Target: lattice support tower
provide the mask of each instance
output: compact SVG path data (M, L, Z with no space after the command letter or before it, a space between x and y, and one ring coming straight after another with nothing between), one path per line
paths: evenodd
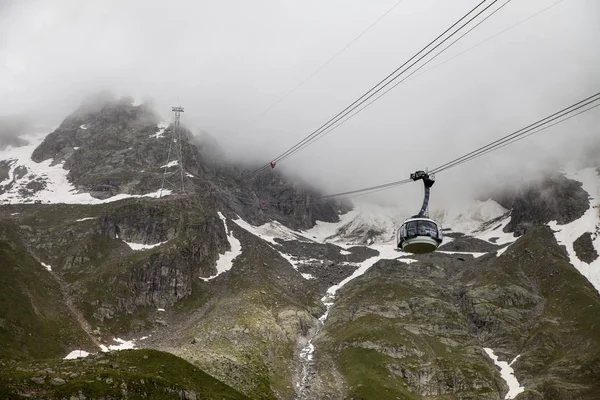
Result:
M180 106L178 107L171 107L174 114L174 122L168 151L166 164L164 166L163 177L159 197L162 197L163 191L166 189L172 188L174 192L185 193L184 180L183 145L182 132L180 128L180 114L184 112L184 108ZM176 162L178 167L175 171L172 167L176 164L173 163Z

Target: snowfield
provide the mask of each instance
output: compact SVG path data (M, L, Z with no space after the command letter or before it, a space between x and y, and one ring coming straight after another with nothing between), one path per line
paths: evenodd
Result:
M511 366L521 355L517 355L510 363L499 361L493 350L489 348L484 348L484 350L488 355L500 369L501 376L505 381L509 387L509 392L505 395L505 400L514 399L517 395L525 390L525 388L519 384L518 380L514 375L514 371Z
M571 264L600 292L600 258L588 264L577 257L572 243L577 240L580 236L587 232L592 234L594 248L600 252L600 225L599 210L600 188L600 178L597 172L594 168L588 168L577 172L571 171L566 171L567 178L581 182L584 189L590 197L589 208L581 218L568 224L560 225L556 221L552 221L548 224L553 231L558 243L565 246L569 255Z
M52 164L51 158L38 164L31 159L34 150L41 144L46 134L42 134L24 135L20 137L26 140L31 144L22 147L14 148L10 146L0 152L0 161L7 161L9 165L9 178L0 182L0 192L4 191L0 196L0 204L12 204L33 203L37 201L48 204L66 203L71 204L100 204L112 202L128 198L141 197L160 197L160 190L142 195L134 195L122 194L103 200L92 197L89 193L78 193L73 185L67 179L68 170L63 168L64 163ZM32 191L26 187L32 182L42 183L45 187L29 196L21 194ZM26 168L26 174L19 178L19 173ZM170 194L171 190L165 190L165 194Z
M137 251L151 249L167 243L167 241L163 242L162 242L154 244L147 244L133 243L125 242L131 249Z
M211 280L217 277L223 273L230 270L232 268L234 260L242 253L242 248L241 243L238 239L233 236L233 232L229 231L226 221L226 218L221 212L217 212L222 221L224 225L225 230L230 246L231 250L226 252L225 254L220 254L216 264L217 273L211 277L205 278L201 277L202 280L207 281Z

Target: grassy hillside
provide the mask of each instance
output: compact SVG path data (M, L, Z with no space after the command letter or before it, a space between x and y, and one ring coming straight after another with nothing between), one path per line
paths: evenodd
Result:
M0 364L0 399L20 399L29 397L55 399L74 398L108 398L131 399L149 398L161 400L174 399L219 399L228 400L249 398L200 370L189 363L171 354L152 350L128 350L105 354L101 353L84 359L45 361L37 363L11 362Z
M378 263L363 275L342 289L326 323L316 342L316 354L319 372L316 389L332 395L343 387L348 397L359 399L498 399L505 386L498 373L481 348L476 337L470 332L467 319L454 303L454 298L447 284L448 278L444 270L433 263L425 261L408 265L397 261L385 260ZM342 382L332 386L331 370L339 371Z
M0 344L0 358L40 358L66 355L76 347L93 348L93 344L66 306L58 284L48 271L29 254L16 233L18 228L9 221L1 220L0 225Z

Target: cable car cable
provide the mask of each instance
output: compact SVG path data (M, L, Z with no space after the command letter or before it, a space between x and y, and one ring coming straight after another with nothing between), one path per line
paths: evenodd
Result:
M474 26L426 62L413 71L407 76L370 101L365 105L361 107L358 111L352 110L353 114L347 116L341 121L338 120L335 125L329 127L309 142L305 143L301 146L291 153L277 160L280 161L285 159L313 143L317 141L360 113L400 84L408 80L421 69L444 52L450 47L469 33L513 0L507 0L505 3ZM430 71L428 70L424 72Z
M511 139L522 135L528 132L532 129L536 129L538 125L543 125L554 120L592 103L596 101L600 100L600 93L596 94L578 102L536 122L494 141L467 154L431 170L430 173L435 174L436 172L440 172L453 166L453 164L457 162L481 151L484 151L497 146ZM573 110L568 110L573 108Z
M549 124L557 119L564 117L575 111L600 100L600 93L598 93L561 110L530 125L495 141L489 144L434 169L428 172L432 175L451 168L484 154L488 153L506 145L511 144L517 141L516 139L521 137L525 139L525 133L530 135L540 132L576 116L600 106L600 104L595 105L554 123ZM322 196L318 199L326 199L351 194L355 194L369 191L377 189L383 190L411 182L411 178L405 180L392 182L375 186ZM509 143L502 141L507 138L512 141ZM518 136L514 135L517 133L521 134Z
M347 44L333 56L303 80L296 86L281 97L254 118L259 118L266 114L291 95L302 86L310 80L356 42L377 24L396 8L403 0L398 0L395 4L381 15L356 37Z
M494 151L516 142L522 140L539 132L559 124L574 117L584 113L598 107L600 107L600 103L593 106L562 119L542 128L535 130L517 138L514 138L510 141L501 145L477 154L470 157L452 165L452 167L456 166ZM590 105L587 104L583 106Z
M368 100L399 77L405 72L432 52L457 33L499 0L495 0L483 10L473 17L440 43L439 43L432 49L381 87L376 89L380 85L394 75L430 46L442 37L486 1L485 0L478 5L435 39L385 78L355 101L312 133L272 161L275 162L288 157L310 144L313 138L321 134L323 130L327 129L349 113ZM265 169L270 165L266 165L253 172L253 174L260 172ZM374 89L376 91L371 93Z
M337 114L316 130L286 151L275 158L271 162L275 162L295 151L294 150L317 135L323 130L327 128L341 118L348 114L347 110L351 111L372 97L399 77L410 68L448 40L476 18L500 0L495 0L478 13L449 36L439 43L398 75L394 77L397 73L414 59L418 57L423 52L459 24L488 0L484 0L476 6L447 29L427 45L399 67L370 89L343 110ZM267 164L252 172L253 175L265 169L269 168L270 164ZM390 81L384 84L389 78L393 78ZM380 88L377 87L383 84Z

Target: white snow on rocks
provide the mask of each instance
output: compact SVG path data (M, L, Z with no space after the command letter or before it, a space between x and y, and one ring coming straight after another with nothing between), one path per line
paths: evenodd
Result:
M51 272L52 270L51 266L42 262L41 261L41 265L45 267L44 268L48 271Z
M360 265L354 272L354 273L340 282L339 284L331 286L326 292L333 297L339 289L352 280L362 275L371 267L380 260L387 259L391 260L395 259L404 263L409 263L417 261L412 259L402 258L406 253L401 252L396 250L395 246L391 246L388 244L367 246L372 249L377 250L379 254L364 261Z
M276 221L266 223L260 226L255 226L251 225L242 219L239 218L233 221L239 226L247 231L272 244L278 245L275 238L289 241L296 240L303 242L311 242L308 238L288 228L282 224Z
M496 252L496 256L499 257L510 247L510 244L502 248Z
M444 228L449 228L455 232L460 232L466 234L470 234L477 231L483 223L499 217L509 211L498 204L498 203L490 199L483 201L476 201L471 204L465 209L458 209L452 210L442 209L432 210L430 217L441 223Z
M503 232L504 227L511 221L511 217L509 216L496 225L491 226L486 229L474 231L472 234L473 237L501 246L507 244L512 244L519 239L510 232Z
M155 134L149 135L149 137L153 138L158 139L164 136L164 133L167 128L170 125L166 122L162 122L158 124L159 131Z
M96 217L87 217L85 218L77 219L76 222L82 222L84 221L96 219Z
M600 257L589 264L579 259L576 254L573 246L573 242L586 232L592 233L594 248L600 252L600 223L599 214L600 184L600 178L594 168L588 168L577 172L567 171L565 174L567 178L581 182L584 189L590 197L590 205L588 209L581 218L568 224L560 225L556 221L552 221L548 224L553 231L558 243L565 246L569 255L571 264L584 276L589 280L596 289L600 292Z
M91 354L83 350L74 350L66 356L63 358L66 360L68 360L80 358L84 358Z
M505 399L514 399L517 395L525 390L525 388L519 384L518 380L514 375L514 371L511 366L520 356L515 357L510 363L499 361L493 350L489 348L484 348L484 350L488 355L500 369L501 376L506 382L509 387L509 392L506 394Z
M100 344L99 346L101 351L104 352L116 351L134 349L136 348L136 341L142 341L148 338L150 336L144 336L138 339L126 340L119 338L114 338L113 342L117 344L108 344L110 345ZM80 358L84 358L88 356L97 353L90 353L80 349L76 349L78 350L71 351L68 355L63 358L66 360L70 360Z
M454 254L465 255L470 255L474 257L474 258L478 258L488 253L483 252L469 252L449 251L443 251L437 250L436 252L438 253L454 255Z
M150 249L157 247L166 243L168 242L166 241L154 244L146 244L134 243L124 242L133 250L138 251Z
M226 217L220 212L217 213L223 222L227 236L231 249L224 254L220 254L216 264L217 273L211 277L205 278L200 278L206 282L215 278L221 274L231 269L233 265L233 261L242 253L242 248L241 243L238 239L233 236L233 232L230 232L227 226Z
M164 165L160 166L161 169L166 168L170 168L178 165L179 164L178 160L174 160Z
M103 200L92 197L89 193L77 193L75 188L67 179L68 170L63 168L63 162L53 165L51 158L38 164L31 159L33 151L43 140L46 134L22 135L23 139L27 140L30 144L25 146L14 148L10 146L0 152L0 160L10 160L9 178L0 182L0 187L7 189L0 197L0 204L11 204L32 203L37 200L46 203L91 204L100 204L112 202L127 198L148 197L159 197L160 191L139 195L120 194ZM39 181L45 183L45 188L34 193L30 196L22 196L22 191L29 191L26 186L33 181ZM20 178L17 177L17 171L27 169L25 175Z

